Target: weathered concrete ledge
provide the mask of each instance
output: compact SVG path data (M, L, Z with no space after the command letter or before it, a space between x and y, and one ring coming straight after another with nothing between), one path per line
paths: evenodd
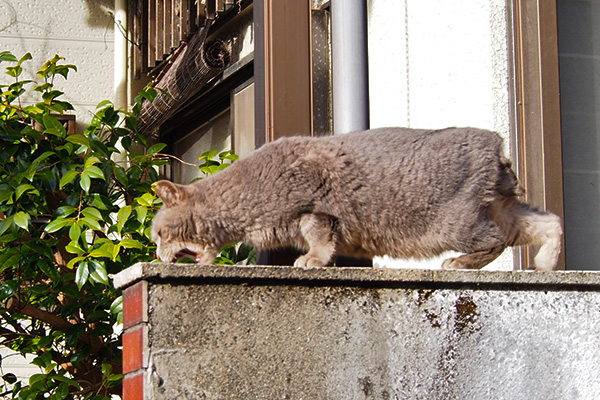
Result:
M270 266L211 266L147 263L136 265L115 276L115 285L124 288L124 400L143 399L472 399L594 399L600 391L600 283L600 273L578 272L524 272L401 270L362 268L324 268L304 269Z
M562 290L593 290L600 289L600 273L594 272L570 271L545 272L537 271L499 271L396 269L357 267L294 268L287 266L224 266L189 264L149 263L139 263L115 275L114 280L115 287L122 288L141 280L158 281L162 280L181 279L199 282L222 280L251 281L284 281L290 283L296 282L306 284L312 282L316 284L331 283L366 286L370 285L421 286L440 286L455 285L487 288L491 287L524 288L547 290L555 287Z

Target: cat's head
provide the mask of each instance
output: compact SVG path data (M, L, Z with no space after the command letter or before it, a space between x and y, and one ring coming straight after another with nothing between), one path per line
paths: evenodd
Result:
M157 257L164 262L174 262L182 258L191 258L202 264L211 264L217 256L220 249L215 243L208 229L204 229L202 223L197 216L197 201L194 190L190 187L177 185L171 182L162 180L156 183L155 190L157 194L162 200L164 205L158 212L153 221L151 233L152 240L157 244Z

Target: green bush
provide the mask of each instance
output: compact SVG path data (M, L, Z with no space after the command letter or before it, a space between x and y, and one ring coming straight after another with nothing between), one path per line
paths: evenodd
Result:
M40 373L32 376L28 382L17 381L15 374L3 372L0 397L24 399L104 399L120 391L121 375L120 323L122 319L121 293L112 287L111 276L136 262L154 260L155 249L149 234L152 217L160 204L150 185L158 179L157 168L168 161L159 154L165 144L147 145L145 139L136 133L136 124L143 99L152 100L157 92L148 88L137 97L132 111L117 110L109 100L99 103L91 123L82 133L69 135L58 117L73 106L60 98L64 93L56 89L57 82L76 69L74 65L62 64L62 58L57 56L45 63L38 73L41 83L20 80L23 62L31 59L30 53L19 59L8 52L0 52L0 62L9 62L6 72L13 82L0 88L0 343L17 352L34 356L33 364L40 367ZM34 105L23 105L21 99L30 87L41 99Z
M9 52L0 52L0 62L9 62L6 72L13 82L0 88L0 344L24 355L34 355L33 364L41 369L26 382L19 381L14 374L3 370L0 357L0 397L18 399L85 399L104 400L121 391L121 354L122 296L112 285L111 276L135 263L155 260L156 249L150 238L151 222L161 203L152 190L152 183L159 179L157 169L168 162L168 157L159 152L166 146L160 143L149 146L136 128L143 101L152 101L157 92L150 87L140 93L131 111L118 109L109 101L99 102L91 123L81 134L68 134L59 117L74 107L59 98L64 94L55 87L57 77L67 79L70 71L76 71L76 66L62 63L63 57L56 56L44 64L38 73L41 83L21 79L23 63L31 59L30 53L19 59ZM255 263L255 250L244 243L226 245L215 262L220 264ZM234 153L210 151L200 156L200 172L206 176L224 169L238 158ZM31 85L41 101L31 105L23 105L21 99Z

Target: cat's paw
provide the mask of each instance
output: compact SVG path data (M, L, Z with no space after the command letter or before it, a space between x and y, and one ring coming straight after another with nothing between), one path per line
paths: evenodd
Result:
M458 258L449 258L445 260L444 260L442 264L442 269L446 270L463 269L464 267L462 263L460 262Z
M294 267L303 268L305 268L322 267L326 265L326 261L324 261L321 259L312 255L307 254L298 258L294 263Z

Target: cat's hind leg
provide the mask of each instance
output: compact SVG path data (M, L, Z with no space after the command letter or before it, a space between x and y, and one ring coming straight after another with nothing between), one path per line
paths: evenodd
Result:
M504 251L505 247L503 246L496 247L463 255L456 258L450 258L445 260L442 265L442 269L479 269L496 259Z
M295 261L294 266L303 268L308 267L318 267L327 265L332 259L335 252L335 247L337 236L334 230L334 222L329 216L322 214L304 214L300 220L300 232L304 240L308 247L308 252Z

